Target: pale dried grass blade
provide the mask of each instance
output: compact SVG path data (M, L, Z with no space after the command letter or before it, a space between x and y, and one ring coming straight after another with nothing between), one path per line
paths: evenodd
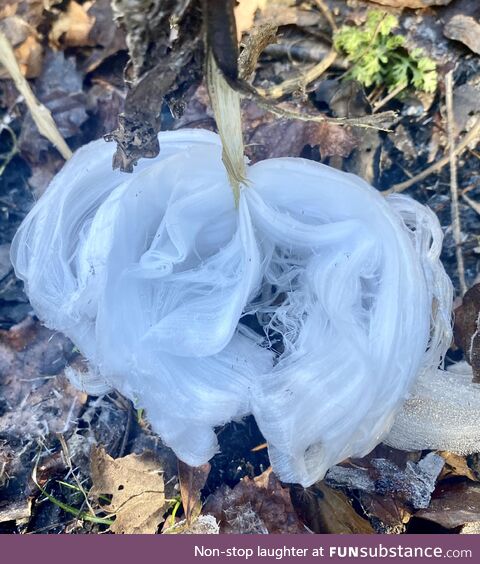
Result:
M44 136L56 147L64 159L68 160L72 156L72 152L68 146L57 128L52 116L48 109L38 101L29 84L22 74L10 43L4 34L0 31L0 64L2 64L10 75L20 93L24 97L25 101L40 132Z
M223 148L223 160L234 195L236 205L238 205L241 184L246 184L246 173L243 142L239 93L230 87L223 77L221 72L218 68L212 53L208 56L207 77L208 89Z

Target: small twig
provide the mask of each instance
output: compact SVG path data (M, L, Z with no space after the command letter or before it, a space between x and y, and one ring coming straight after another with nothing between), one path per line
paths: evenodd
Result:
M395 88L386 96L382 99L377 102L373 105L373 114L395 97L407 87L407 83L401 83Z
M124 456L130 435L132 420L132 415L133 409L132 405L129 400L127 403L127 418L124 432L118 455L118 459Z
M10 134L12 142L12 148L6 153L0 155L0 158L4 161L0 165L0 176L1 176L12 159L18 151L18 147L17 138L13 130L6 124L0 124L0 134L4 130Z
M260 95L267 99L275 100L293 92L300 90L316 80L333 64L337 57L337 52L332 48L322 60L308 70L293 78L287 79L280 84L265 89L258 87L257 90Z
M259 98L254 98L255 102L264 109L280 117L287 119L294 119L302 121L309 121L321 123L330 123L342 126L350 126L368 129L372 129L389 132L389 128L381 124L393 122L397 115L395 112L391 111L354 118L329 117L322 114L318 114L314 115L300 112L275 105Z
M393 186L389 189L381 193L387 195L394 193L398 193L402 192L433 174L438 172L450 162L450 156L446 155L430 166L408 180ZM480 118L478 118L475 124L469 132L464 136L462 140L453 150L454 156L458 157L468 146L472 142L480 137Z
M255 70L259 58L261 54L268 45L276 42L276 35L279 27L270 23L266 23L253 28L248 37L243 50L238 58L239 74L239 78L243 80L248 80Z
M339 29L338 28L333 15L327 4L326 4L324 0L314 0L314 2L319 9L320 10L330 26L333 32L337 31Z
M449 149L450 177L451 209L453 238L454 236L458 273L461 293L462 297L466 293L467 289L465 278L465 272L462 245L461 222L459 209L458 196L457 158L454 146L456 129L453 106L453 71L449 71L445 76L447 121Z
M57 149L66 160L72 156L72 152L68 146L57 128L52 116L48 109L37 100L29 84L22 74L13 50L6 36L0 30L0 62L5 68L10 75L19 91L23 96L34 121L42 135L52 142Z
M480 204L477 202L473 200L464 193L463 192L462 197L469 206L479 215L480 215Z

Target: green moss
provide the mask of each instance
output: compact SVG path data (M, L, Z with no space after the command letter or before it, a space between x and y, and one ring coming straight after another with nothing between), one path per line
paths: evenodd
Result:
M336 49L344 53L352 66L347 73L348 77L356 79L366 87L375 86L384 86L390 91L404 87L411 87L417 90L433 93L437 86L437 77L436 64L419 49L408 50L405 45L405 36L394 34L393 30L398 27L398 19L390 14L375 10L368 13L366 22L360 27L344 26L337 31L334 36L334 44Z

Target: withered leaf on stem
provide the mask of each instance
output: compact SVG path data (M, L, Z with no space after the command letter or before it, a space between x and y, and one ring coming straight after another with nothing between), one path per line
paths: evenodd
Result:
M188 88L202 77L203 53L202 21L200 8L200 0L194 0L179 2L175 0L148 0L132 3L125 0L114 0L112 5L116 19L126 33L126 40L131 60L126 69L126 77L129 88L126 99L124 114L120 116L118 128L105 138L117 142L117 150L114 157L113 166L130 173L139 158L156 156L160 150L157 137L161 124L161 113L162 103L166 98L177 101L176 106L181 107L179 101Z

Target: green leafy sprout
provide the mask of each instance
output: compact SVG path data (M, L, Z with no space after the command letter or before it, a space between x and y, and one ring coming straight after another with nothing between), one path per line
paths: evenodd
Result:
M336 49L346 54L346 58L352 65L346 76L357 80L366 87L375 86L385 86L389 92L409 87L429 93L435 92L437 85L437 74L435 62L424 54L421 49L407 49L404 36L392 33L394 29L398 27L398 18L393 15L381 11L373 10L368 13L366 21L361 27L344 26L337 31L334 36L334 44Z

